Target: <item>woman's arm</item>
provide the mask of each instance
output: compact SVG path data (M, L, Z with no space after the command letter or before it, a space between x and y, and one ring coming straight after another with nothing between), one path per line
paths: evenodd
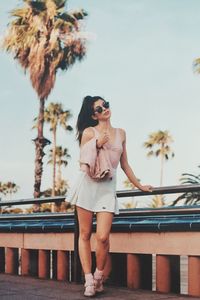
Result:
M123 135L123 151L121 156L120 163L122 169L132 184L138 188L139 189L143 191L151 192L152 190L152 186L150 185L141 185L139 181L137 179L133 171L128 162L126 147L126 134L124 130L121 130L121 131Z

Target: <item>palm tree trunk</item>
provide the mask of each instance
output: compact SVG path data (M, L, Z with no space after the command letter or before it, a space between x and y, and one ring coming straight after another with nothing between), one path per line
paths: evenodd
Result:
M62 174L61 171L61 162L59 162L58 166L58 170L57 181L58 189L62 188L61 187Z
M36 156L35 157L35 174L34 193L34 198L39 198L41 193L40 189L41 187L41 182L43 170L43 160L42 162L43 157L45 154L43 150L46 145L50 143L47 139L45 139L43 135L44 115L44 106L45 102L44 99L40 99L40 103L38 121L38 135L36 139L34 139L35 145ZM37 204L35 204L33 208L34 213L35 212L39 211L40 206Z
M164 164L164 157L161 153L161 166L160 179L160 186L164 185L163 184L163 178Z
M52 190L52 197L56 196L55 195L55 189L56 173L56 128L54 128L53 131L53 152L52 157L53 155L52 159L53 157L53 175Z

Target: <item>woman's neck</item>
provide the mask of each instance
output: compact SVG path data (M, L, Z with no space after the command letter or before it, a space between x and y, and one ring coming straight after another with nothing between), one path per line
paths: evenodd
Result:
M100 129L98 130L110 130L112 127L110 121L111 120L108 120L104 121L99 121L99 124L96 126Z

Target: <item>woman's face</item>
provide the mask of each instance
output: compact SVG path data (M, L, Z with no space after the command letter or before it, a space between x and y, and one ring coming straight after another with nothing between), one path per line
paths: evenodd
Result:
M100 99L96 101L93 105L94 114L92 115L96 118L94 119L101 120L108 120L111 116L111 111L109 107L109 102L107 102L101 99Z

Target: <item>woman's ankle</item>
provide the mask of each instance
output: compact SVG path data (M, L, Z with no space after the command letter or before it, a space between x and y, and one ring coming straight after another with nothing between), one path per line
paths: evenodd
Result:
M92 273L89 273L85 274L85 282L92 282L94 279Z
M103 270L99 270L97 267L94 273L94 277L99 279L102 278L103 274Z

